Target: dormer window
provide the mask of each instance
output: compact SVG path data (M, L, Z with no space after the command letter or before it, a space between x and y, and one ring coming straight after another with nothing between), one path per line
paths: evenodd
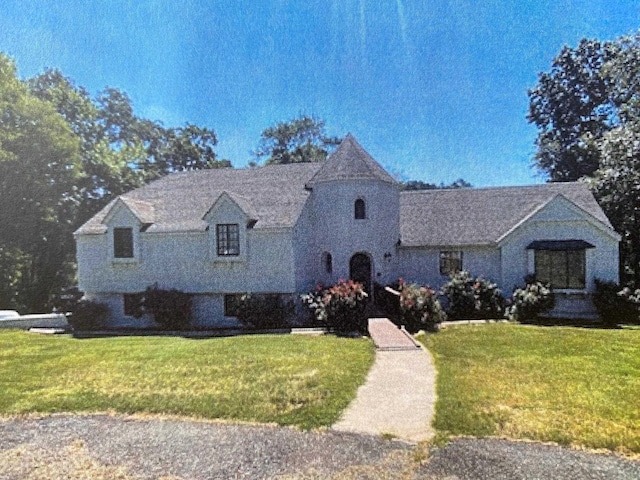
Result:
M365 219L366 217L366 207L365 202L364 200L359 198L355 201L354 208L354 213L355 219Z
M113 229L114 258L134 258L134 251L133 228L123 228L119 227Z
M239 256L240 252L240 237L239 224L217 224L216 227L217 249L217 256Z

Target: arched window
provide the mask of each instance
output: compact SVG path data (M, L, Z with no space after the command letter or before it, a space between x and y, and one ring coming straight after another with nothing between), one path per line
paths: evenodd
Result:
M366 209L365 202L364 200L359 198L355 201L354 208L354 213L355 219L365 219L366 217Z
M326 252L323 255L323 265L326 272L326 273L331 274L332 272L332 256L330 253Z

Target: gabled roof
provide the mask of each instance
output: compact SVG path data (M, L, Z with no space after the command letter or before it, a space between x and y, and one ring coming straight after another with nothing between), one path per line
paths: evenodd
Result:
M406 246L488 245L496 243L534 213L554 199L557 195L561 195L598 221L606 228L614 232L612 226L586 185L577 183L555 183L518 187L474 188L402 192L400 217L401 231L401 245Z
M312 187L314 183L342 180L377 180L389 183L396 184L396 180L387 173L364 149L351 134L347 134L345 138L341 143L336 151L329 156L318 171L307 184Z
M206 218L220 203L224 198L228 198L240 208L244 213L247 217L248 220L254 222L258 220L258 216L255 211L250 201L246 198L236 193L231 192L223 191L217 198L207 212L203 216L203 220L206 220Z
M154 209L154 221L146 232L177 232L204 231L208 225L204 218L206 213L223 192L227 192L242 209L257 220L254 228L292 227L296 222L309 195L303 186L317 171L321 165L316 163L301 164L281 165L242 169L225 168L172 174L150 183L121 197L127 202L135 205L150 204ZM103 222L116 199L77 230L76 234L98 234L107 231Z

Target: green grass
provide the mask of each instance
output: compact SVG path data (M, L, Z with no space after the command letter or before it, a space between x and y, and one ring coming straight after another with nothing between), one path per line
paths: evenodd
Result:
M561 444L607 449L625 453L640 453L640 332L636 330L605 330L496 324L478 327L466 326L447 328L437 334L421 338L435 357L438 373L436 414L434 426L441 435L504 436L510 438L557 442Z
M172 337L123 337L79 340L66 336L45 336L16 331L0 331L0 416L33 412L105 412L168 414L252 422L270 422L309 429L332 424L354 397L358 386L362 384L374 357L373 346L369 341L331 337L277 336L251 336L197 340Z

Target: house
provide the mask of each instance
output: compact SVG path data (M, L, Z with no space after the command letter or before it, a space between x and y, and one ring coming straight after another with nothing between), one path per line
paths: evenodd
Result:
M618 281L618 246L620 238L584 183L549 184L515 187L400 192L398 183L349 135L324 163L279 165L242 169L224 169L172 174L115 199L76 232L79 286L87 298L109 304L112 325L142 325L131 316L132 297L152 284L193 293L193 316L197 326L234 325L231 298L242 292L271 293L294 296L312 289L317 283L330 284L346 277L361 281L369 291L374 281L384 285L402 278L440 287L452 272L462 269L495 281L506 293L523 284L524 276L535 273L539 280L552 283L558 299L554 315L590 317L595 313L588 294L594 290L594 278Z

